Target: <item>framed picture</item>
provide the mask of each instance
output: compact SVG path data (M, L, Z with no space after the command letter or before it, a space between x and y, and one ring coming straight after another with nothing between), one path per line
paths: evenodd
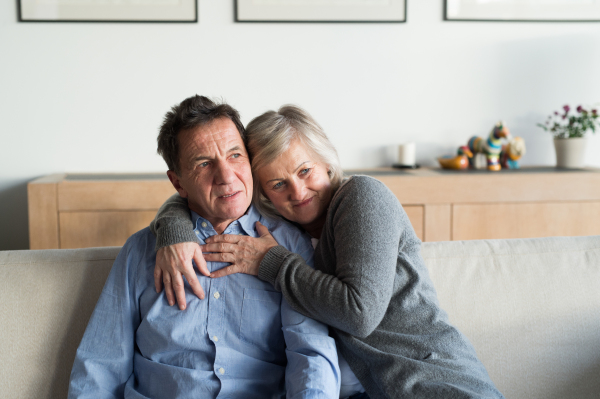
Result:
M236 21L241 22L406 22L406 0L236 0Z
M23 22L197 22L198 18L197 5L197 0L18 0L19 8L19 20Z
M445 0L445 20L454 21L511 21L540 22L589 22L600 21L600 0L595 0Z

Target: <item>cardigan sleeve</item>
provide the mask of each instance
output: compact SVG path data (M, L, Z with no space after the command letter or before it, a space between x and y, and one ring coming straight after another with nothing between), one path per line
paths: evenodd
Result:
M178 194L174 194L161 206L150 226L152 233L157 237L156 242L156 251L162 247L184 242L195 242L200 243L195 234L187 199L182 197Z
M328 324L338 329L359 337L366 337L377 327L385 315L394 290L394 284L407 282L410 277L402 272L401 262L412 260L415 244L418 250L420 244L404 211L395 196L380 181L363 176L352 178L338 190L330 205L324 229L315 253L315 271L303 262L301 258L281 247L272 248L261 263L259 277L271 282L294 308L303 314Z

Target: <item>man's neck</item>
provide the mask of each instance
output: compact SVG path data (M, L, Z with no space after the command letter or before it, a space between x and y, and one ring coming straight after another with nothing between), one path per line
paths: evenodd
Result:
M235 218L231 219L222 219L208 218L204 216L201 211L197 210L190 206L190 209L209 222L210 222L213 228L219 235L223 233L227 228L230 224L236 221L248 213L250 207L248 207L245 213Z

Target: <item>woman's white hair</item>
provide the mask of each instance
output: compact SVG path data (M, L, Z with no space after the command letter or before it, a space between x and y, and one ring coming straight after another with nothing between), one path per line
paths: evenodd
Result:
M295 140L299 141L316 157L318 161L326 165L334 192L339 188L343 179L343 173L337 152L319 124L313 119L309 113L299 107L292 105L284 105L277 111L268 111L252 120L246 127L246 142L251 161L254 184L253 196L254 204L263 215L274 216L279 214L264 193L257 175L258 170L272 162L286 151Z

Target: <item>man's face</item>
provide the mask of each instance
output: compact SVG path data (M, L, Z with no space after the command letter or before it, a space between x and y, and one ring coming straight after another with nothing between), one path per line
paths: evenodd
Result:
M220 235L231 222L244 215L251 202L253 184L249 159L244 144L234 123L229 118L219 118L210 124L178 133L179 149L180 177L172 171L167 172L170 180L181 196L188 199L189 208L209 221Z

